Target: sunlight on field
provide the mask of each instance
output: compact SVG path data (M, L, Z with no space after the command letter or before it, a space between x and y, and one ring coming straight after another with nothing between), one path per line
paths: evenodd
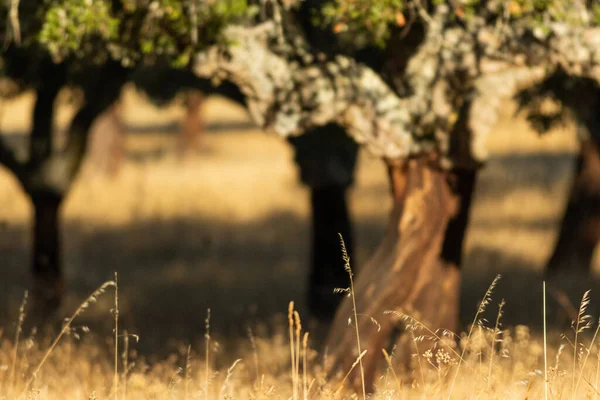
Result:
M294 323L289 324L290 337L282 326L275 333L265 338L250 333L238 350L235 361L225 365L219 354L222 350L211 336L210 313L205 321L203 344L196 347L181 345L165 359L157 363L138 355L135 348L138 337L125 331L116 331L119 339L115 347L114 336L104 341L71 319L65 324L56 341L35 334L16 336L15 340L3 339L0 348L0 398L56 399L73 398L156 399L160 398L237 399L360 399L345 383L354 378L355 387L360 393L357 362L346 375L326 376L327 358L312 349L312 343ZM529 328L522 325L507 329L503 328L503 303L498 304L493 301L492 284L475 316L473 327L462 335L458 346L451 332L434 333L414 319L405 319L410 335L405 344L414 355L398 365L395 352L387 356L388 366L382 369L375 383L375 392L369 399L415 399L420 398L495 399L567 398L596 399L600 373L600 348L596 342L598 330L587 314L588 297L584 295L577 320L571 331L565 332L565 343L578 343L577 349L557 343L557 337L552 337L549 347L533 336ZM115 288L106 283L102 291L95 292L74 315L88 307L92 307L99 296L109 297ZM298 361L290 361L290 351ZM22 317L16 325L21 327Z
M183 159L177 155L177 130L184 111L178 104L159 109L145 103L130 90L124 95L125 117L130 132L126 139L127 158L115 179L100 176L87 164L63 208L64 257L69 296L61 314L68 315L97 287L118 270L120 283L120 333L135 333L141 340L129 339L129 354L121 358L124 340L120 340L118 397L127 398L289 399L293 394L285 307L293 299L301 315L307 315L304 300L309 259L308 190L299 184L290 145L253 127L242 109L216 97L204 104L205 131L200 154ZM463 325L467 328L486 289L498 272L504 274L485 315L487 328L475 327L464 360L457 369L462 349L440 344L428 354L431 343L417 341L419 357L412 358L412 373L383 371L375 398L543 398L543 348L539 334L541 325L541 271L550 253L565 203L577 144L572 128L555 131L540 139L521 118L514 119L510 103L489 143L491 157L480 176L466 247L462 301ZM14 346L15 324L24 290L29 284L30 206L15 181L3 168L0 172L0 249L3 278L0 282L0 398L65 399L108 398L115 394L111 310L114 306L110 290L73 323L73 329L52 352L29 389L24 388L51 342L43 333L32 334L26 320L18 350ZM378 244L391 204L384 167L380 161L362 152L351 199L357 246L354 267L359 270ZM573 341L567 311L549 294L550 351L548 357L550 398L571 398L576 382L578 398L594 398L599 360L596 347L588 356L584 350L573 367L573 348L568 345L556 359L562 331ZM309 349L307 368L308 398L351 398L350 392L337 392L343 377L324 377L324 355ZM0 129L10 143L18 146L29 125L32 96L26 96L4 104ZM566 293L575 306L586 289L599 287L595 280L579 281ZM527 324L493 335L498 302L506 300L502 321L508 326ZM212 310L209 372L205 363L205 315L208 307ZM324 339L323 331L307 320L311 348L317 348ZM73 111L65 107L56 120L61 127ZM244 360L227 372L237 358ZM85 333L81 326L90 326L92 334ZM587 312L598 313L592 303ZM600 257L596 257L595 269L600 268ZM302 377L299 398L304 396ZM588 347L591 337L582 341Z

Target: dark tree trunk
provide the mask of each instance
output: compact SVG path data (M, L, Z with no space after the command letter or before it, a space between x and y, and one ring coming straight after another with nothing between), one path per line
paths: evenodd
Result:
M339 233L343 235L349 253L353 253L353 243L351 223L346 196L347 192L353 181L359 146L346 134L345 130L333 123L312 130L300 136L288 139L295 150L295 161L299 168L301 181L310 188L311 194L312 228L312 257L308 296L309 307L312 315L326 322L330 322L341 300L342 296L333 292L335 288L345 287L347 280L340 246Z
M195 153L199 150L201 137L202 137L202 123L201 106L203 102L203 94L196 90L192 90L187 93L185 102L186 112L184 119L180 140L180 152L184 155L191 155Z
M36 302L36 312L43 316L47 316L59 306L64 290L64 283L61 268L60 212L60 207L63 197L52 194L35 194L31 197L34 211L32 270L34 282L34 298Z
M590 138L581 142L581 150L577 160L577 164L567 208L562 221L558 238L554 251L547 265L547 271L549 275L577 270L586 274L590 271L594 249L600 241L600 142Z
M458 321L461 250L467 224L470 204L476 176L473 171L446 171L439 168L436 161L421 159L413 159L403 163L388 163L391 187L394 198L394 205L388 227L380 245L373 257L359 272L355 280L356 311L360 314L358 323L361 340L361 350L368 350L363 359L367 389L371 391L381 360L381 348L388 349L395 343L394 333L399 321L391 316L382 314L386 310L398 310L415 317L432 329L442 328L456 330ZM348 371L358 356L355 328L348 326L348 318L353 316L353 307L351 299L345 299L337 313L328 338L328 349L334 360L333 370ZM357 385L359 376L358 367L353 375L353 384ZM376 325L365 315L375 318L381 325ZM401 358L407 358L405 353Z
M346 198L347 187L343 186L333 185L328 187L311 188L312 224L312 267L310 275L309 294L309 307L314 316L321 319L330 321L333 317L341 299L340 295L333 292L335 288L346 286L347 277L344 267L344 262L341 255L339 233L343 236L350 255L352 257L353 247L353 239Z

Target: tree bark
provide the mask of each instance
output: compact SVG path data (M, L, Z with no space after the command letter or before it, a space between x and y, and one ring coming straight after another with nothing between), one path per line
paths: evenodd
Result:
M190 90L186 95L185 105L186 109L180 140L180 153L183 155L191 155L195 153L199 150L200 142L203 133L202 124L201 106L203 102L203 94L196 90Z
M343 236L349 255L353 256L353 236L346 198L347 187L343 185L334 185L325 187L311 188L312 223L312 266L310 274L308 299L309 307L313 316L326 321L331 321L339 304L341 299L340 295L333 292L335 288L345 287L347 280L347 275L345 271L340 246L339 233Z
M64 292L64 282L61 267L60 209L63 197L52 194L38 194L31 197L34 211L33 230L33 253L32 257L33 289L33 297L36 303L35 312L41 316L46 316L58 308Z
M399 322L397 318L382 314L387 310L396 310L415 317L434 330L440 328L456 330L458 321L461 252L475 180L475 172L468 170L445 171L439 168L436 160L421 158L400 162L388 162L394 205L387 230L381 243L370 262L361 269L355 281L356 310L361 341L361 350L368 350L362 360L367 390L371 391L381 360L381 348L390 349L394 342L393 333ZM348 326L348 318L353 318L353 306L351 298L346 298L338 311L328 338L328 350L334 360L331 371L348 371L359 355L355 328ZM360 374L357 367L351 376L352 383L358 387ZM375 318L379 325L373 323L369 317ZM407 358L405 353L401 358Z
M589 273L595 248L600 241L600 141L592 137L581 141L581 150L578 156L575 174L566 211L561 223L559 236L553 253L547 265L547 271L549 275L576 270L585 273Z
M125 150L125 130L122 115L122 104L116 101L109 109L99 116L94 124L88 151L88 159L93 168L93 172L97 172L110 177L115 177L118 173L123 162Z

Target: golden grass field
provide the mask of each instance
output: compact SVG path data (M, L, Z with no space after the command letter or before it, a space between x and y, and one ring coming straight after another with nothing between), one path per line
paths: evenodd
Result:
M199 155L183 159L177 155L177 131L184 110L177 104L157 110L129 89L124 96L124 114L129 132L126 139L127 159L116 179L101 177L86 165L63 208L64 262L69 295L61 313L67 316L101 284L119 273L119 331L139 335L139 342L130 338L126 372L121 358L118 391L114 387L113 295L110 289L73 322L74 331L63 337L28 388L28 380L50 345L51 337L32 333L26 322L15 353L15 335L20 303L29 281L30 206L14 180L5 170L0 170L0 295L0 398L63 399L98 398L132 398L286 399L293 397L286 313L289 300L294 300L301 315L307 315L304 298L309 260L308 190L300 185L287 142L254 129L243 110L217 97L206 101L203 111L207 126ZM490 398L544 398L542 327L542 268L551 251L566 198L577 144L573 128L557 130L540 139L522 118L513 118L513 105L507 104L503 117L489 141L490 160L480 176L466 247L461 306L465 330L469 328L483 294L497 274L502 274L485 315L488 329L474 328L464 361L443 345L430 354L420 347L411 372L386 373L378 383L377 399ZM584 291L592 288L587 314L597 315L598 284L595 279L579 278L561 282L572 304L559 304L552 293L548 294L549 398L596 398L598 359L595 348L585 364L585 349L573 367L573 347L560 336L562 332L573 342L567 308L577 308ZM350 203L358 246L353 266L358 270L374 250L383 231L390 205L385 171L380 161L362 152ZM323 379L323 355L308 349L307 377L308 399L352 398L350 391L336 392L342 379ZM1 131L11 143L19 144L28 128L33 96L27 95L2 105ZM497 304L506 300L501 321L506 328L502 342L493 347ZM304 321L311 333L309 347L316 348L324 339L324 329ZM211 308L209 358L206 370L205 317ZM63 106L56 123L62 127L73 110ZM590 344L592 329L580 334L586 347ZM555 358L560 343L567 344L559 358ZM228 368L239 358L243 359L228 374ZM596 254L595 271L600 267L600 254Z

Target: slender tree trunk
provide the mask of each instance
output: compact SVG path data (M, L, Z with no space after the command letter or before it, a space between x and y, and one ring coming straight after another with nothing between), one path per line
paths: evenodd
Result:
M390 349L395 342L394 333L399 324L398 319L382 313L387 310L396 310L415 317L432 329L442 328L456 330L458 321L461 252L475 180L475 172L466 170L446 171L439 168L436 161L421 158L397 163L388 162L390 181L394 198L394 205L387 230L381 243L370 262L363 267L355 278L356 309L361 342L361 350L368 350L362 360L367 388L371 390L381 362L381 349ZM348 318L353 318L353 305L351 299L345 299L337 313L328 338L328 349L334 361L333 370L348 371L358 356L356 330L348 325ZM353 385L360 385L358 367L353 374ZM369 317L376 319L379 325L373 323ZM399 357L406 359L407 353Z
M191 90L187 93L185 102L186 110L186 114L184 118L183 127L180 139L180 152L184 155L190 155L196 153L199 149L203 131L202 126L203 121L201 111L201 106L203 102L203 97L202 93L196 90Z
M600 241L600 141L590 138L581 141L581 150L577 160L577 164L567 208L561 223L559 236L553 253L547 265L548 274L552 275L557 273L578 270L585 273L589 273L595 248Z
M312 267L310 275L309 294L309 307L313 315L321 319L330 321L333 317L341 299L340 295L333 292L335 288L344 287L347 280L347 275L344 269L344 262L341 255L339 234L342 234L351 258L353 250L353 237L346 198L347 186L333 185L332 186L315 188L311 189L312 223Z
M60 207L63 197L53 194L33 194L31 197L34 211L33 230L33 243L32 270L34 282L34 298L36 302L36 313L44 317L58 308L64 292L64 282L61 269Z

